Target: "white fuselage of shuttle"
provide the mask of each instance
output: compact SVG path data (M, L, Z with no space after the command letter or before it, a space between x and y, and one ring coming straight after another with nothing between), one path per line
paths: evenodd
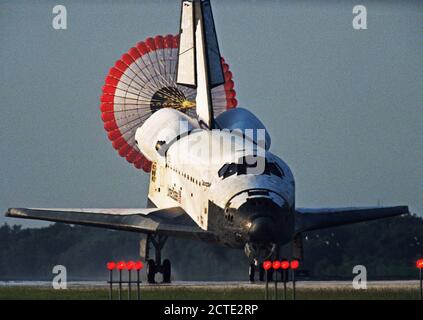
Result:
M201 129L195 121L181 112L170 108L157 111L137 130L136 139L139 148L153 163L150 177L149 200L159 208L181 207L202 229L212 231L218 234L231 230L238 234L239 244L243 246L250 238L249 230L253 227L255 216L268 216L263 205L254 212L246 210L240 213L240 208L256 199L265 200L280 209L281 215L291 213L295 200L295 184L291 171L285 162L267 150L266 140L270 141L263 132L263 146L255 139L264 128L255 116L242 109L231 110L234 119L238 119L237 114L243 114L244 120L231 130L225 128L210 130ZM279 210L272 209L268 211L271 224L279 225L279 217L270 216ZM227 237L227 244L234 247L238 246L235 238ZM247 127L257 132L250 138L244 134ZM281 233L284 228L277 228Z

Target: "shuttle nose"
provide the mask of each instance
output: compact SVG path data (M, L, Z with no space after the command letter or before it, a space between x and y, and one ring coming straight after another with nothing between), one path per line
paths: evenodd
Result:
M251 226L249 230L249 233L250 241L261 242L267 242L274 241L275 237L275 224L273 220L269 217L257 217L251 222Z

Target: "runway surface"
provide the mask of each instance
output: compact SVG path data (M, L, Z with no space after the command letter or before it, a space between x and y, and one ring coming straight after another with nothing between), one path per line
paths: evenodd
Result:
M228 281L222 282L182 281L176 281L170 284L148 284L144 282L140 285L144 287L159 288L167 288L171 287L184 288L208 288L213 289L236 288L256 288L264 285L264 283L256 282L257 283L243 282L232 282ZM322 288L335 289L345 289L352 288L352 281L297 281L296 283L298 288L322 289ZM396 280L394 281L367 281L367 287L370 288L380 289L387 288L415 288L419 286L418 280ZM31 287L51 287L53 284L49 281L0 281L0 287L26 286ZM68 288L86 288L103 287L107 286L106 281L68 281Z

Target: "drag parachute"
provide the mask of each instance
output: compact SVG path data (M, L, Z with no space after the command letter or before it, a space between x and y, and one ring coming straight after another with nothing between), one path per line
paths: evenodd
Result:
M196 89L176 84L176 70L177 64L179 36L166 35L168 36L157 36L138 43L122 56L110 70L106 78L101 98L101 116L110 141L121 157L125 157L128 162L133 163L136 168L149 172L151 165L150 161L141 153L135 142L135 132L154 112L163 108L172 108L181 111L191 117L196 118L195 101ZM236 107L237 103L232 74L227 64L222 57L221 61L224 73L225 83L212 89L213 113L215 117L227 110Z

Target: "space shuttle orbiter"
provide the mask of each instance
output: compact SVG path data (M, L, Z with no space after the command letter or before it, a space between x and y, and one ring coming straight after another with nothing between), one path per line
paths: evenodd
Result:
M251 262L249 279L254 280L254 271L264 258L278 258L280 247L293 242L293 257L300 258L296 252L301 252L301 236L303 232L364 221L400 215L408 213L408 206L309 209L297 208L295 202L295 180L290 168L282 159L270 151L270 137L261 121L246 109L236 108L231 104L233 83L225 77L209 0L182 0L179 43L171 36L150 38L132 48L118 60L107 76L101 100L102 116L108 136L119 154L137 167L151 168L148 197L148 208L124 209L82 209L10 208L5 215L10 217L36 219L130 231L147 234L141 248L148 263L147 274L149 282L154 282L156 272L162 273L164 282L171 281L170 260L161 260L161 251L168 236L182 237L221 244L225 246L244 250ZM248 137L247 130L264 131L262 145L256 137ZM211 148L222 143L233 145L235 149ZM228 108L215 113L218 102ZM155 248L155 260L149 254L150 245ZM246 148L247 142L254 148ZM225 130L209 130L217 128Z

